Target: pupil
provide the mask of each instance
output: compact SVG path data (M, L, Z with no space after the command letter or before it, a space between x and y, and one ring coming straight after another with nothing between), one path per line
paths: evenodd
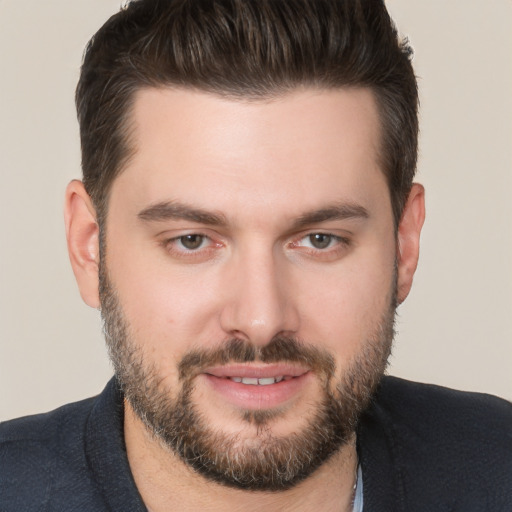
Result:
M182 237L181 237L180 241L185 248L190 249L195 249L199 248L202 243L203 239L203 236L199 235L187 235Z
M331 241L331 236L329 235L319 233L317 234L310 235L310 240L313 246L318 249L324 249L328 247Z

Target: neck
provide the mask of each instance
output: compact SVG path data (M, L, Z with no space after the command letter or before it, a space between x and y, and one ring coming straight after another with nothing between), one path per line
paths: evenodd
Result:
M279 492L247 491L226 487L206 479L187 466L179 457L162 445L160 441L148 432L145 426L126 402L125 407L125 439L129 464L137 487L147 508L152 512L170 512L174 510L185 512L201 510L208 511L227 510L249 512L265 510L267 512L295 512L310 511L316 509L328 512L351 511L357 468L357 458L355 446L355 438L341 449L310 476L291 489Z

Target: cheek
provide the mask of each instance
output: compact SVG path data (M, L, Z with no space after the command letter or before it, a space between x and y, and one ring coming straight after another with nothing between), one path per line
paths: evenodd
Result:
M207 341L218 341L219 339L215 326L216 311L218 307L218 278L212 273L188 268L182 271L156 262L148 265L148 259L139 262L132 260L130 269L122 265L111 265L115 272L114 281L124 313L138 344L150 346L151 350L165 349L163 353L171 350L177 357L195 343L205 342L205 332L209 334Z
M394 290L394 253L384 258L381 251L378 255L369 253L367 257L362 256L325 277L315 293L310 294L302 306L303 328L302 338L314 342L325 343L326 348L331 351L341 360L348 360L361 350L361 346L373 336L381 321L388 313Z

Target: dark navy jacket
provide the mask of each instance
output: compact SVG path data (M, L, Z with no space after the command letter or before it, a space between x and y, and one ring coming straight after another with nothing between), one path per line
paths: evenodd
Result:
M361 421L358 432L358 448L363 474L365 512L512 512L512 404L488 395L467 393L386 377L372 405ZM113 378L99 397L67 405L50 413L13 420L0 425L0 512L98 511L147 512L135 486L128 463L123 438L123 398Z

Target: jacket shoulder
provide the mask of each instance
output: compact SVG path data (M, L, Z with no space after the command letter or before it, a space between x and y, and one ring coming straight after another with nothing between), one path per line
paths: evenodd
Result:
M410 424L414 429L423 428L431 433L439 432L446 435L453 429L460 433L462 431L470 435L485 435L503 440L502 435L510 435L512 427L512 403L498 397L489 394L459 391L435 385L412 382L394 377L385 377L377 396L378 405L398 422L404 425Z
M393 464L397 480L402 482L404 495L431 504L446 502L446 510L489 511L508 510L512 503L512 403L491 395L458 391L434 385L415 383L392 377L386 377L383 381L368 416L367 437L375 451L371 454L376 464L383 450L393 454Z
M92 407L96 397L92 397L81 401L68 404L46 413L32 415L0 422L0 446L5 443L28 440L46 440L53 437L58 429L59 431L62 426L69 426L73 424L80 424L84 423Z
M0 500L3 511L26 510L45 510L55 488L61 486L64 480L71 480L79 475L87 474L87 463L84 451L84 432L88 417L94 402L93 398L67 405L48 413L24 417L0 423Z

